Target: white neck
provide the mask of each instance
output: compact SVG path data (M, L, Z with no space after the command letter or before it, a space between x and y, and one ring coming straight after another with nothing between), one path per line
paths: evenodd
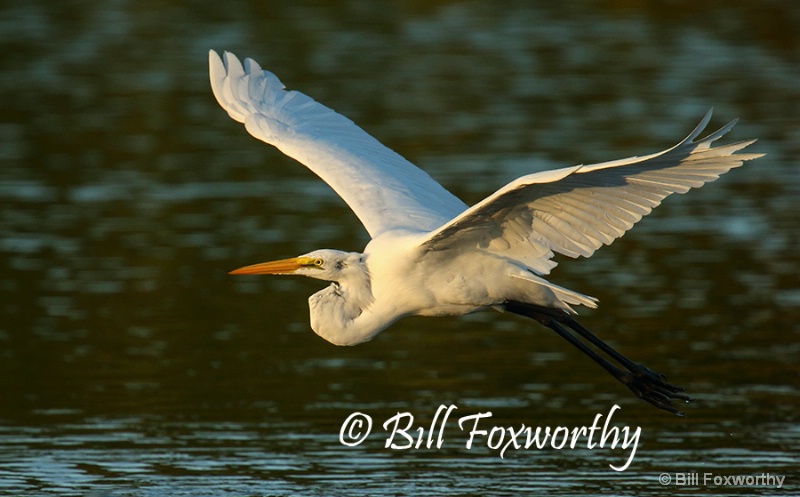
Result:
M359 273L351 273L346 281L335 283L309 297L310 323L313 330L324 339L336 345L355 345L369 340L390 325L398 318L384 312L375 312L368 273L364 271Z

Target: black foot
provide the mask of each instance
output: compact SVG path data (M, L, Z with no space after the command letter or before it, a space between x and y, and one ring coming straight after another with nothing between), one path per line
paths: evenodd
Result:
M679 416L686 416L673 405L673 400L691 401L690 397L682 393L684 389L667 382L664 375L632 361L615 350L592 333L572 317L560 310L512 301L503 305L507 311L531 318L550 328L601 366L618 380L628 387L637 397L644 400L657 408L670 412ZM617 362L623 369L612 363L573 334L570 330L583 338Z
M638 397L658 408L675 414L679 416L685 416L685 413L682 412L673 405L673 399L688 402L692 399L683 393L686 389L674 385L666 381L666 376L650 369L645 366L640 364L628 371L623 372L617 377L623 383Z

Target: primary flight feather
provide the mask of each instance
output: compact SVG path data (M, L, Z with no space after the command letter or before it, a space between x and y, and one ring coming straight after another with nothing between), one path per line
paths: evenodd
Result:
M657 407L678 413L671 399L689 399L657 373L622 356L583 327L571 316L573 305L595 306L596 299L554 284L543 278L556 264L552 259L556 252L570 257L591 256L599 247L612 243L669 195L699 187L760 154L735 154L756 140L713 147L713 143L732 129L735 121L704 138L698 139L711 117L710 110L688 137L670 149L650 155L536 173L518 178L470 208L423 171L375 139L350 120L298 91L287 91L278 78L248 58L242 64L233 54L209 52L211 86L216 99L234 120L244 123L248 133L299 161L328 183L356 214L372 238L361 254L324 249L289 259L247 266L231 272L237 274L297 274L331 281L331 285L309 297L311 325L316 333L336 345L352 345L367 341L400 318L411 315L459 315L492 307L533 318L557 332L601 365L637 395ZM596 349L608 354L623 370L600 355Z

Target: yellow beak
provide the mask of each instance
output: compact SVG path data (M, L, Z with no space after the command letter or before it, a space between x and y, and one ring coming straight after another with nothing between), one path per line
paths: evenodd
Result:
M264 274L271 274L276 275L287 274L291 274L303 267L314 266L314 259L305 257L292 258L269 262L260 263L247 266L230 271L229 274L243 275Z
M296 257L282 260L255 264L236 269L228 273L231 274L242 274L246 275L257 274L291 274L303 266Z

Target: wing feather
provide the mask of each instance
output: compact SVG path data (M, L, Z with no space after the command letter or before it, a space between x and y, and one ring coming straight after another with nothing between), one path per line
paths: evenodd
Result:
M463 212L467 206L424 172L368 134L350 120L300 92L287 90L275 75L262 69L254 60L246 59L243 65L233 54L225 53L223 59L214 51L209 52L209 61L211 86L216 99L234 120L244 123L248 132L258 139L275 146L285 154L299 161L328 183L351 208L373 238L385 231L396 229L430 231Z
M612 243L657 206L669 195L700 187L732 169L763 154L734 154L756 141L743 141L716 147L711 145L733 128L735 120L702 139L695 141L712 117L710 110L694 130L677 145L660 153L584 166L578 166L524 176L512 182L431 233L422 246L428 250L440 250L466 244L515 258L540 274L546 274L555 264L551 259L556 252L572 257L590 257L599 247ZM520 226L524 226L525 235L520 237Z

